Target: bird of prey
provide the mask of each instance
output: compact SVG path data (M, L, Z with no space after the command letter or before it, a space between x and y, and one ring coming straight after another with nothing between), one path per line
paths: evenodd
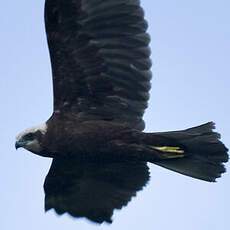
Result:
M227 149L220 140L220 135L214 131L214 123L210 122L199 126L179 131L151 133L143 132L144 127L143 114L146 108L149 96L151 73L150 47L149 49L150 35L146 32L147 24L139 0L45 0L45 21L47 37L52 67L54 98L54 108L52 116L42 125L24 131L17 136L16 148L22 147L38 155L53 158L52 164L44 183L45 197L45 211L53 209L59 214L68 213L75 217L85 217L92 221L99 223L106 222L111 223L114 209L120 209L127 204L136 193L144 187L149 179L149 174L147 162L153 163L185 175L206 181L213 182L225 172L223 163L228 161Z

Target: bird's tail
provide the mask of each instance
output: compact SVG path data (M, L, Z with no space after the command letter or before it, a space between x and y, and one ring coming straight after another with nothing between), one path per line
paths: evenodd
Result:
M154 145L155 149L163 153L169 154L169 158L158 161L151 162L160 166L191 177L211 182L213 182L225 172L225 168L223 163L228 161L228 150L220 140L220 135L213 131L216 125L212 122L203 125L180 131L166 132L147 134L148 144L151 138L154 140L159 139L161 143L158 142L158 145Z

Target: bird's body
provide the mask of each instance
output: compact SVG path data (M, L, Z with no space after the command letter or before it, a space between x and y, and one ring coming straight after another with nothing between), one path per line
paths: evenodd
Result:
M97 161L110 161L133 160L147 161L141 153L148 150L151 152L157 151L153 155L152 161L164 158L164 153L167 153L167 151L160 153L159 147L170 145L170 140L166 139L165 144L163 144L164 138L165 137L159 136L152 137L152 134L145 133L118 123L114 123L109 121L82 121L72 120L57 116L53 118L51 117L46 124L41 127L45 127L42 135L38 130L34 135L39 141L40 145L38 148L37 143L28 149L34 153L46 157L72 157L84 160ZM170 152L177 157L180 152ZM180 146L178 142L176 146ZM175 145L175 140L173 144Z
M43 148L48 157L52 157L59 154L64 156L68 155L76 157L86 157L92 154L99 157L101 152L105 151L109 144L110 143L116 140L123 140L125 131L129 130L127 127L109 122L105 121L89 121L81 122L69 120L64 120L55 117L55 120L48 120L48 129L46 134L44 137ZM98 151L94 152L96 148ZM52 156L49 155L51 152Z
M70 1L62 0L46 0L45 13L46 30L52 66L54 93L54 110L52 115L43 125L26 130L17 137L16 148L22 147L38 155L53 158L53 162L44 184L46 196L45 205L46 210L54 208L57 213L61 214L66 212L76 217L86 217L97 223L110 222L114 209L119 209L127 204L134 195L147 183L149 176L147 162L151 162L188 176L207 181L214 181L225 171L223 163L228 160L227 149L221 142L219 134L213 132L214 126L212 122L196 127L184 130L171 132L147 133L143 132L144 127L143 114L147 106L149 96L151 73L151 65L149 44L150 40L147 30L147 23L144 18L144 14L139 1L135 0L74 0Z

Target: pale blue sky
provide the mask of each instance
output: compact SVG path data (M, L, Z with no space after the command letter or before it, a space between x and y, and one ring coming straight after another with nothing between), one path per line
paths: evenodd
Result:
M43 13L44 0L34 1L29 0L15 1L3 1L0 10L0 24L1 28L0 47L0 80L1 128L0 137L1 141L0 168L1 181L0 214L1 218L0 225L0 230L17 230L64 229L73 230L77 229L86 230L96 229L111 230L135 229L180 230L229 230L230 206L230 172L226 173L215 185L193 179L174 173L153 165L151 167L151 180L147 187L125 208L114 215L114 223L109 225L96 226L85 220L75 220L66 215L59 218L52 212L45 214L43 210L43 182L48 171L51 161L34 155L24 150L15 151L14 144L16 134L23 129L45 121L50 115L52 111L52 92L50 64L44 30ZM222 140L230 148L230 126L229 122L230 106L230 16L229 12L230 4L229 0L204 0L200 1L168 0L155 1L151 0L141 0L149 23L149 32L153 38L151 43L153 63L153 75L151 97L149 108L145 114L146 130L156 131L182 129L212 120L216 122L218 131L222 134Z

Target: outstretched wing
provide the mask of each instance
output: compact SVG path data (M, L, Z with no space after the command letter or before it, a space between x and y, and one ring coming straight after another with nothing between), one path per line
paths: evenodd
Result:
M135 196L137 191L142 189L149 179L149 174L147 164L143 162L141 163L130 162L122 163L81 163L73 159L64 159L54 159L49 172L46 178L44 186L45 192L45 210L54 209L59 214L68 213L75 217L85 217L97 223L107 222L112 223L111 219L114 209L120 209L130 201L132 196Z
M150 69L151 65L149 43L150 39L148 34L146 33L147 23L144 19L144 13L140 5L139 0L73 0L69 1L63 0L46 0L45 13L45 17L47 36L51 59L53 75L54 97L54 112L61 113L69 112L79 119L86 120L95 120L99 119L110 120L120 122L139 129L144 129L144 124L142 118L149 96L151 74Z

